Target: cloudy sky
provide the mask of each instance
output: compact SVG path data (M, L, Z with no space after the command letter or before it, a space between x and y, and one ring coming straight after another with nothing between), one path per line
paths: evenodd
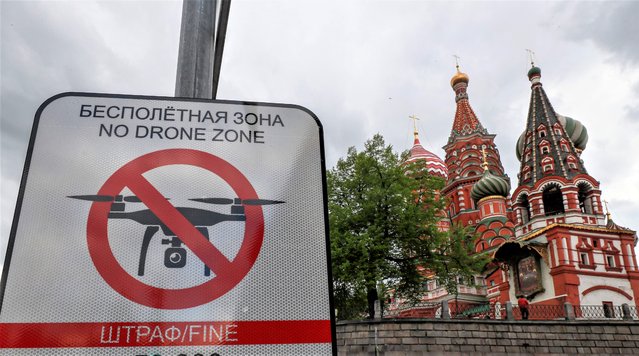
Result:
M515 181L519 166L514 153L515 142L524 127L531 87L525 75L529 67L527 48L534 50L536 63L542 70L542 83L556 111L581 121L588 129L591 138L582 157L590 174L601 182L602 192L617 223L639 230L639 160L635 157L639 149L639 50L637 43L639 2L440 2L418 1L251 1L233 0L218 95L222 99L299 104L313 111L324 124L327 161L330 169L350 146L362 147L363 142L379 131L399 152L412 146L412 125L408 115L418 115L420 136L425 147L443 157L442 148L450 132L455 109L454 96L448 81L455 71L454 53L460 57L461 69L471 77L468 91L471 104L483 124L496 138L507 173ZM0 259L4 257L35 110L49 97L66 91L173 96L182 2L170 1L1 1L0 109L1 200Z

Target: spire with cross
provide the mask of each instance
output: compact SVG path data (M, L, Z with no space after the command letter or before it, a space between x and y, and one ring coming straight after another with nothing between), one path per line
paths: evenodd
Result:
M458 55L454 54L453 57L455 58L456 68L459 73L459 61L460 57Z
M414 131L414 135L417 136L418 132L417 130L416 121L420 119L414 115L410 115L409 118L409 119L413 121Z
M527 53L528 52L530 60L531 66L533 67L535 66L534 61L534 56L535 52L530 49L526 49Z
M481 165L484 170L484 171L488 171L488 167L489 165L487 161L487 156L486 151L484 147L482 147L482 149L483 163Z

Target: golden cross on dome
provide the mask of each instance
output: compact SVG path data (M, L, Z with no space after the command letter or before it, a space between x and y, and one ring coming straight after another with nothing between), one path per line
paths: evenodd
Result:
M484 171L488 171L488 166L489 166L487 162L487 155L484 147L482 147L483 164L482 162L481 166L483 167Z
M611 215L608 208L608 204L607 200L602 201L604 202L606 210L606 215L609 220Z
M534 68L534 53L535 55L534 51L530 50L531 49L526 49L527 53L528 52L530 59L531 64Z
M459 61L460 57L458 55L454 54L453 57L455 58L456 66L457 71L459 72Z
M413 120L414 130L414 134L417 135L417 132L416 121L420 119L414 115L410 115L409 118L409 119Z

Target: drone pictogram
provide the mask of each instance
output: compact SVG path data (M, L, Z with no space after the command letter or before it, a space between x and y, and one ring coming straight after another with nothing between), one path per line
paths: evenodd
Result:
M185 266L187 261L187 252L178 236L150 209L125 212L125 203L142 203L141 199L133 195L128 196L118 195L114 196L108 195L78 195L67 197L86 201L111 203L108 219L128 219L146 226L142 242L138 266L138 276L144 276L147 253L152 237L161 229L166 237L160 242L164 245L171 245L165 250L164 265L168 268L181 268ZM227 221L246 221L244 206L271 205L284 203L284 201L260 199L220 198L194 198L188 200L201 203L221 205L230 205L230 215L198 208L186 207L176 207L175 209L181 214L204 236L209 239L208 227ZM205 263L204 276L210 276L210 269Z

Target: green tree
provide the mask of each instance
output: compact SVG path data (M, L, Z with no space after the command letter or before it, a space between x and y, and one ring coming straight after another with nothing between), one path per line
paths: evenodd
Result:
M339 319L357 318L367 313L372 318L374 314L374 302L379 299L383 300L388 290L393 290L395 295L416 302L423 292L422 286L424 279L418 267L423 267L433 272L447 274L440 280L446 283L453 273L465 274L479 264L472 255L472 236L464 229L453 227L450 233L440 232L436 223L442 218L444 203L438 192L445 185L443 179L429 175L421 161L405 164L406 152L401 156L393 151L392 146L386 145L382 136L378 134L364 144L364 150L359 152L353 147L349 148L347 156L339 160L334 168L328 172L329 220L330 225L332 264L335 302Z
M440 234L435 225L438 219L437 212L441 211L442 203L431 193L444 185L442 180L422 173L423 167L402 165L402 159L384 141L381 135L376 135L367 142L361 153L351 146L346 157L339 160L336 166L328 172L329 202L329 213L333 275L336 305L339 318L353 317L368 310L369 315L373 317L373 305L387 287L404 296L416 298L421 290L421 277L417 268L433 252L432 242L438 239ZM405 171L412 171L410 177Z

